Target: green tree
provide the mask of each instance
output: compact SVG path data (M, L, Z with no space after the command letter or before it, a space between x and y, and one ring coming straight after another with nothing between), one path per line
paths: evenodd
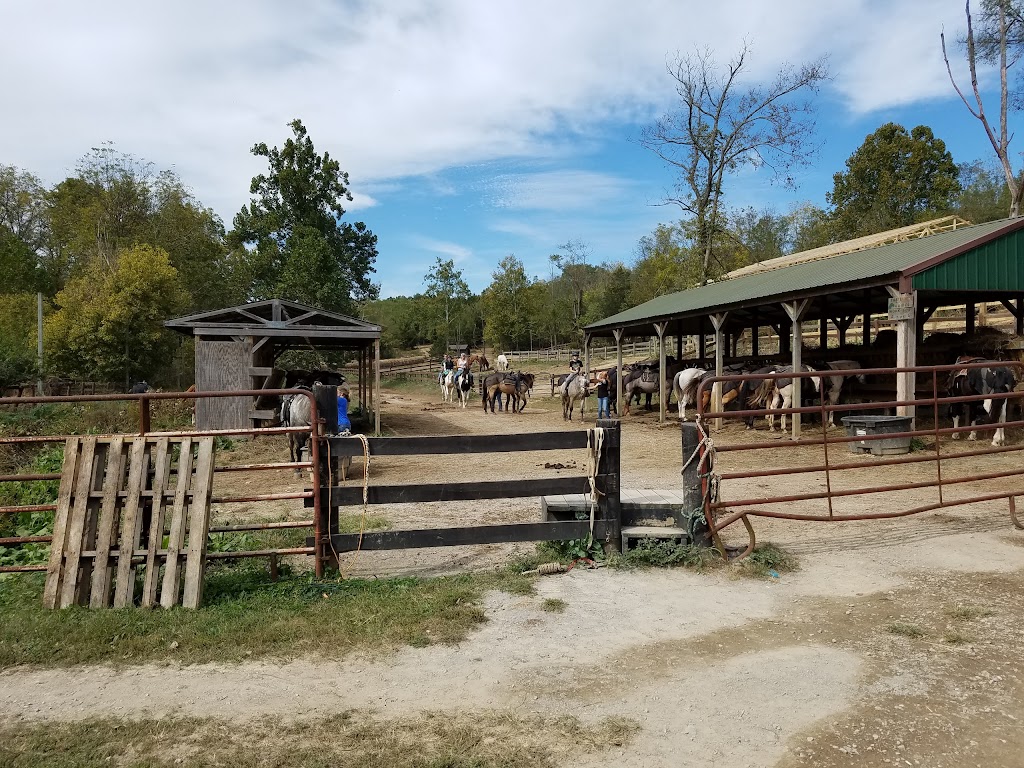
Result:
M602 275L596 287L587 295L587 313L585 317L585 324L592 323L622 312L630 307L629 294L632 278L631 271L624 265L620 263L610 267L604 266Z
M250 191L255 197L234 218L228 244L236 248L246 247L246 254L238 257L247 264L253 283L250 297L256 299L285 298L352 315L357 314L358 303L378 297L379 289L370 279L377 255L377 237L361 222L341 222L345 212L341 201L351 200L348 175L328 153L319 156L301 121L295 120L290 123L293 134L280 149L259 142L251 150L254 155L268 159L269 173L253 177Z
M832 244L838 241L836 236L834 223L826 210L811 203L806 202L793 207L789 214L792 230L792 252L801 252Z
M749 263L753 264L783 256L790 250L792 238L791 228L792 222L788 216L780 215L769 209L758 210L750 207L732 213L730 217L730 230L745 254L743 258Z
M94 260L82 274L70 280L56 296L57 311L45 319L44 339L49 367L56 372L76 378L123 382L126 386L136 379L150 377L169 361L176 343L173 334L163 328L163 321L177 314L186 300L175 269L164 251L143 244L120 252L109 266L104 260Z
M37 268L44 253L49 237L46 191L37 177L10 166L0 165L0 275L4 276L0 288L0 293L36 290L39 281Z
M810 143L813 134L812 105L802 98L805 93L814 92L828 76L824 58L798 68L786 64L770 84L741 85L750 49L745 45L722 74L708 49L677 60L670 68L681 106L643 132L641 143L662 158L678 174L674 194L665 201L679 206L692 220L696 250L699 255L699 283L714 278L715 248L725 227L723 203L727 178L750 169L770 171L774 179L792 185L788 169L808 163L815 149Z
M527 345L530 340L532 306L531 301L531 284L521 260L511 254L501 260L497 269L492 274L492 283L483 291L484 325L484 342L495 348L512 349Z
M1010 145L1013 135L1009 128L1008 116L1011 109L1020 107L1022 102L1021 93L1012 94L1010 86L1010 71L1024 52L1024 5L1017 0L982 0L976 28L969 0L965 4L967 32L963 41L969 67L972 90L971 99L966 96L953 76L947 52L944 34L940 34L941 45L950 81L971 115L979 121L1001 167L1009 193L1009 217L1020 216L1021 201L1024 196L1024 179L1015 171L1011 160ZM1000 96L998 112L998 127L993 126L985 110L978 79L978 63L997 65L1000 82Z
M838 239L843 240L909 225L950 211L961 188L958 180L959 170L942 140L937 138L929 127L921 125L909 131L896 123L886 123L868 136L846 162L846 170L834 174L834 188L826 197L833 207L832 217Z
M637 257L632 266L632 277L628 298L628 305L635 306L659 296L679 291L701 282L701 270L699 265L690 259L691 252L684 228L677 224L669 225L659 224L651 235L643 236L637 245Z
M0 388L24 383L33 379L36 369L35 331L36 327L36 296L32 293L20 293L0 291Z
M446 347L452 343L452 324L458 319L471 296L470 290L463 277L461 270L457 270L453 260L443 260L437 256L435 263L423 278L426 288L425 295L428 310L434 322L434 326L430 341L442 341Z
M589 246L578 240L572 240L559 246L559 251L549 257L551 263L561 271L560 281L564 284L568 297L571 316L571 332L575 343L583 343L583 318L586 311L585 302L585 293L594 285L597 275L597 268L587 263L590 251Z
M962 190L956 202L956 210L957 214L973 223L982 223L997 220L1005 217L1010 203L1010 192L1002 175L1001 169L979 161L959 165Z

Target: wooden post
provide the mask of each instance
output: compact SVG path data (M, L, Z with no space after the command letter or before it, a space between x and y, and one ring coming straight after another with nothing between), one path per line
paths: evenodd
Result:
M666 391L665 380L667 373L667 368L664 335L667 329L667 322L662 322L654 324L658 339L659 365L659 385L658 389L659 399L659 422L663 424L665 420L666 400Z
M710 546L710 537L705 515L702 483L699 475L700 457L698 450L700 443L700 433L695 423L685 421L682 425L682 457L683 467L682 471L683 499L682 509L673 511L675 526L689 531L691 543L702 546Z
M584 375L588 382L590 379L590 352L591 336L587 333L584 337Z
M338 420L337 387L330 385L315 384L312 391L316 404L318 417L322 422L322 433L328 435L336 435L338 431Z
M965 306L965 331L968 336L974 335L975 331L975 303L967 303Z
M702 315L699 319L698 350L699 365L706 365L706 344L705 321L705 317Z
M805 299L789 303L783 303L783 307L791 322L791 363L794 374L802 370L802 318L811 300ZM796 408L802 405L801 393L802 379L794 375L793 380L793 404ZM792 414L792 439L799 439L801 432L801 414Z
M1024 335L1024 301L1022 298L1018 298L1014 301L1017 311L1015 314L1016 321L1015 326L1015 333L1018 335Z
M912 291L908 294L902 294L895 288L889 287L888 291L893 298L900 298L910 304L913 308L906 319L902 318L896 321L897 343L897 353L896 368L916 366L917 314L917 291ZM902 401L913 400L916 396L916 375L911 372L897 374L897 400ZM915 417L915 406L897 406L897 415ZM969 315L973 305L967 305Z
M616 413L617 417L621 413L620 409L624 408L623 401L623 356L621 339L623 334L623 328L612 329L616 345L616 364L617 368L616 383Z
M598 490L604 495L599 495L599 513L606 526L606 533L604 547L606 552L612 551L621 552L621 498L620 494L621 478L620 468L621 446L621 423L619 419L599 419L595 426L605 429L603 449L598 462L597 473L599 480Z
M140 435L145 435L152 431L151 428L151 415L149 399L144 394L139 401L140 413Z
M371 395L371 402L373 403L374 419L374 434L379 435L381 430L380 423L380 339L374 341L373 353L374 361L374 391Z
M723 331L728 312L710 315L715 332L715 376L724 376L724 349L725 335ZM713 384L712 395L713 411L722 412L722 390L721 381ZM721 429L723 420L719 417L714 420L715 429Z

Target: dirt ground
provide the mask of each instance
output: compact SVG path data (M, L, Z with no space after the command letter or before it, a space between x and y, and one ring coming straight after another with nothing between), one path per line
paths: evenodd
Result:
M407 648L388 658L179 667L158 665L122 669L16 670L0 673L0 717L77 719L101 714L134 717L175 713L243 718L271 715L295 718L355 708L394 718L425 711L573 714L587 721L622 715L642 724L640 736L619 751L578 756L584 766L975 766L1018 768L1024 764L1024 532L1011 527L1005 499L882 521L819 523L754 520L758 541L771 541L800 558L800 570L765 581L740 578L729 567L708 571L598 569L539 578L536 596L491 595L486 606L489 622L460 645ZM540 432L581 427L563 422L559 403L540 394L521 415L484 413L477 401L465 411L433 395L404 390L385 394L383 425L388 435ZM371 484L526 478L579 473L587 466L583 450L556 455L542 452L451 458L371 458ZM623 420L623 488L680 488L681 430L641 411ZM359 576L426 575L493 567L533 545L492 545L389 553L364 552L344 556L343 572ZM372 509L398 528L537 520L537 499L476 503L407 505ZM792 446L781 436L729 426L712 436L717 446L762 440L769 451L718 453L718 472L818 462L821 449ZM721 496L732 500L815 492L826 487L823 474L724 481ZM925 463L851 471L831 478L833 489L869 484L911 483L933 478L935 466ZM934 488L842 498L833 511L896 511L936 501ZM968 458L943 467L944 479L1021 466L1020 453ZM220 519L303 517L298 501L277 501L220 511ZM1009 489L1024 491L1019 477L948 487L944 498ZM282 451L280 441L263 440L240 447L232 460L250 461ZM219 474L215 493L236 492L260 481ZM306 481L282 471L275 489L302 488ZM787 503L788 509L827 514L824 502ZM844 446L831 446L831 461L854 459ZM544 611L548 599L565 601L564 612ZM727 540L745 544L746 534L734 525ZM593 426L592 408L583 424Z

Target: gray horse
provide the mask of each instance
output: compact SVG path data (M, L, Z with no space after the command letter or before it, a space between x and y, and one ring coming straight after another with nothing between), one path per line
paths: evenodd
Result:
M562 384L560 389L562 397L563 413L563 419L571 421L576 402L580 401L580 417L582 421L585 399L589 394L589 380L581 374L567 380Z

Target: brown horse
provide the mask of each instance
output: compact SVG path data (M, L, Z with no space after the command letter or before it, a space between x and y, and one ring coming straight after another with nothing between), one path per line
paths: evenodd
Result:
M494 412L494 402L499 393L512 396L512 412L522 412L525 408L527 396L532 389L534 382L534 375L529 373L520 373L506 374L504 376L488 377L485 381L482 394L484 411L488 411L488 404L492 413Z
M484 354L473 354L468 358L467 369L471 369L474 363L478 363L478 370L482 372L482 371L491 369L491 365Z

